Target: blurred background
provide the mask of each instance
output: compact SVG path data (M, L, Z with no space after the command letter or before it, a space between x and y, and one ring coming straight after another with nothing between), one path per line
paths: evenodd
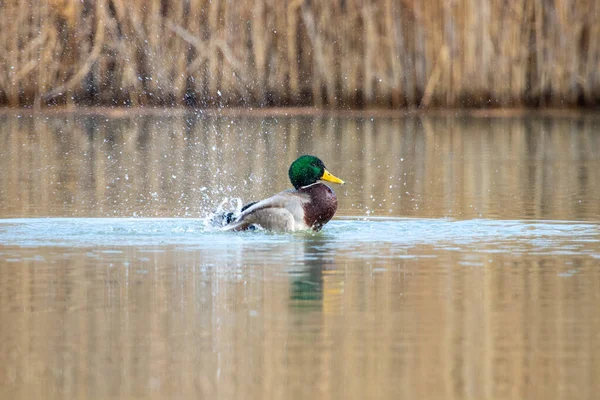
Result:
M597 106L600 102L600 2L596 0L519 0L515 1L431 0L291 0L226 1L222 0L46 0L34 1L2 0L0 4L0 105L38 107L57 104L129 106L144 105L213 107L218 106L312 106L334 108L381 107L490 107L549 106L554 107Z

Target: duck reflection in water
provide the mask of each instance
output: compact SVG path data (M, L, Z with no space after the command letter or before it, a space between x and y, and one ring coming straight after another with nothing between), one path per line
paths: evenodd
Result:
M324 275L328 271L336 270L336 265L332 254L327 247L329 241L325 235L317 234L306 238L303 244L303 257L298 264L299 269L293 270L290 275L290 306L295 308L318 309L322 309L324 301L330 291L331 284Z

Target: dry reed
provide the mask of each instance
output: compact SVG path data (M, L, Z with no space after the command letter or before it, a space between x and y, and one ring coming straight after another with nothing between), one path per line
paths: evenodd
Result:
M308 105L333 108L360 107L418 107L593 106L600 103L600 2L596 0L533 0L507 1L439 0L424 2L416 0L264 0L235 2L223 0L190 0L183 2L163 0L50 0L32 1L2 0L0 4L0 102L9 106L60 104L95 105L152 105L237 106Z

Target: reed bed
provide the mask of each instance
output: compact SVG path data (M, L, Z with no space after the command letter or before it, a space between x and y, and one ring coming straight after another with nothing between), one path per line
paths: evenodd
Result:
M203 107L226 106L313 106L331 108L354 108L375 107L392 108L439 107L592 106L600 104L600 0L519 0L515 1L433 0L288 0L227 1L223 0L48 0L36 1L0 0L0 104L11 106L80 105L187 105Z

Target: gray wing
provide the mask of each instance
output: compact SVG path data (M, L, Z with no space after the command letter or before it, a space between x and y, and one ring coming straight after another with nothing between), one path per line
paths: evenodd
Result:
M225 231L238 230L243 230L254 224L259 225L265 229L277 231L292 231L296 230L299 223L303 223L304 213L302 205L308 201L308 197L294 192L285 191L258 202L242 212L240 216L235 221L223 228Z

